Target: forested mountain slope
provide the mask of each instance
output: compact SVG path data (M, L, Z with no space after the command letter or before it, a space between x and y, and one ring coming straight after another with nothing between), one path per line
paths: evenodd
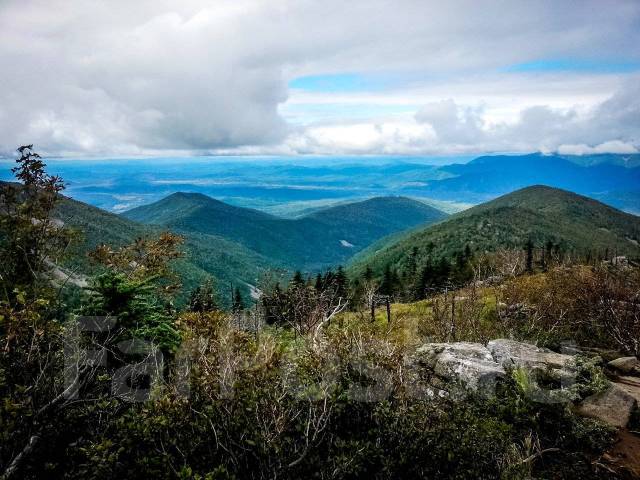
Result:
M201 194L193 193L175 193L158 202L133 209L123 214L126 218L150 225L158 225L177 232L213 235L235 242L271 260L274 264L307 271L324 268L346 262L352 255L384 236L419 225L428 224L445 218L446 214L420 202L402 197L381 197L327 208L297 219L284 219L255 210L232 206Z
M594 255L603 254L608 250L610 254L640 256L640 217L628 214L589 198L559 189L542 186L532 186L517 191L459 213L441 222L383 244L379 243L355 257L350 268L352 272L362 272L367 266L379 275L388 265L401 270L410 255L417 256L417 263L424 262L428 258L451 257L469 247L471 252L494 251L499 248L523 248L530 239L537 248L541 248L550 242L564 251L586 255L590 253Z

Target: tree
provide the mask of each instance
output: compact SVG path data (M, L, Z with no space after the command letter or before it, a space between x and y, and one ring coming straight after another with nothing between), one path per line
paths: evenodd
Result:
M61 179L47 175L42 159L27 146L19 148L20 158L14 172L22 184L3 184L0 203L1 278L3 296L0 300L0 379L0 419L5 435L0 443L0 457L4 470L2 478L18 477L27 464L44 475L43 467L32 461L36 456L41 463L54 462L68 444L87 432L98 414L105 421L111 414L108 406L112 400L110 387L96 374L103 365L87 353L104 351L112 358L121 340L137 337L153 341L166 351L172 350L181 339L174 325L170 297L176 286L166 262L178 256L179 237L167 234L154 241L140 239L132 245L115 250L103 244L92 255L101 270L91 281L80 314L118 319L114 326L99 332L93 331L74 341L68 337L72 332L81 330L81 320L72 315L68 321L57 313L62 311L57 293L53 287L55 280L53 273L72 236L54 216L63 186ZM108 372L112 374L119 365L115 363Z
M392 296L398 291L399 287L399 279L396 272L387 264L383 273L383 277L380 285L379 292L384 295L388 295Z
M169 233L163 233L156 239L138 239L132 244L116 249L103 244L90 253L90 259L106 268L103 272L92 279L87 289L90 294L88 302L79 311L84 315L107 315L117 318L119 328L121 329L120 338L138 338L152 342L168 353L175 351L180 344L180 336L174 324L175 316L173 305L173 297L179 287L176 276L170 267L170 262L182 255L179 247L183 241L182 237Z
M530 238L525 245L526 257L525 264L525 268L528 273L532 273L533 271L533 250L534 246L532 241Z
M428 259L426 264L422 268L418 279L414 287L413 296L414 300L420 300L425 298L427 290L433 284L434 270L430 260Z
M365 269L365 271L363 275L363 280L364 278L365 282L369 282L372 281L374 276L371 268L368 264Z
M11 439L5 446L0 441L0 456L6 468L2 477L7 478L16 474L55 422L49 417L68 405L63 390L59 389L60 375L64 361L62 355L63 333L62 324L56 316L58 295L54 292L51 274L72 238L71 232L53 217L64 186L60 178L46 174L44 163L30 145L20 147L16 167L11 169L19 183L3 183L0 189L0 342L0 391L2 398L0 409L0 421ZM10 412L17 408L20 415L16 417ZM80 387L79 378L70 385Z
M346 275L342 266L338 266L334 279L336 294L338 297L345 298L348 296L348 281Z
M304 284L305 282L301 272L298 270L296 270L293 277L291 281L291 283L299 286Z
M203 312L209 312L218 310L218 305L214 285L212 279L207 278L204 283L193 290L190 295L187 307L189 311L202 313Z
M417 270L418 246L413 246L407 260L406 272L408 277L412 277L415 276Z
M232 310L235 314L245 309L244 301L241 293L238 287L236 287L234 291L233 297Z
M38 154L32 151L32 144L18 148L20 156L16 161L18 165L12 171L19 183L3 183L0 189L0 280L4 300L11 305L16 306L17 295L21 295L29 301L37 299L43 289L51 289L50 273L64 254L73 237L72 232L54 217L56 206L61 198L59 194L65 187L60 177L48 175L45 170L46 165Z

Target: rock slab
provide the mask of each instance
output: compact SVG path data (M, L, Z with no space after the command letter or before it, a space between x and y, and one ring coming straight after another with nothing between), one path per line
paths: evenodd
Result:
M575 407L575 411L580 415L601 421L613 427L623 428L628 424L631 414L637 405L636 399L618 385L614 384L607 390L588 397Z
M622 357L616 359L609 362L608 363L609 366L623 373L628 374L640 374L640 361L635 357Z
M538 347L532 344L508 339L498 339L488 342L487 347L490 352L497 363L507 370L518 368L522 368L528 371L551 376L560 381L565 380L570 384L575 375L574 367L575 359L573 355L562 354L554 352L546 348Z
M480 392L491 392L497 381L506 375L504 368L494 360L488 349L480 343L458 342L456 343L434 343L426 344L416 350L416 356L419 363L429 368L440 378L458 383L473 391Z

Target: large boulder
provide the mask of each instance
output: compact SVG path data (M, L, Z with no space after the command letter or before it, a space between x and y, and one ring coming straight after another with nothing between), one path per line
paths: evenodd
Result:
M609 366L623 373L635 375L640 374L640 361L635 357L622 357L616 359L609 362L608 363Z
M619 387L626 391L629 395L633 396L637 401L640 406L640 378L636 377L626 376L621 376L616 379L615 384Z
M545 348L538 347L532 344L508 339L497 339L488 342L487 347L495 361L508 370L516 368L522 368L528 371L538 372L553 375L557 380L571 379L574 373L573 369L575 360L574 356L570 355L557 353Z
M575 411L580 415L601 421L613 427L623 428L627 426L632 412L637 407L637 402L635 398L622 388L616 384L612 384L609 389L586 398L580 404L575 407Z
M418 364L431 370L435 376L444 381L463 387L472 391L488 394L493 393L497 381L506 375L504 368L495 361L488 349L479 343L458 342L456 343L434 343L426 344L417 349L415 358Z

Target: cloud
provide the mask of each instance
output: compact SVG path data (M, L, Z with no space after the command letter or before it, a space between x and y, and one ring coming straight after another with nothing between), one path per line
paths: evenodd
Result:
M310 154L412 154L424 152L434 140L435 135L431 127L418 124L414 122L378 122L374 123L357 123L308 127L297 133L292 135L286 140L286 144L292 153Z
M639 4L635 0L613 2L605 8L596 0L567 5L561 2L501 2L394 0L324 0L216 0L151 0L95 2L76 0L2 0L0 10L0 151L10 152L21 143L34 143L49 154L78 155L122 155L220 152L235 153L287 153L310 152L397 153L448 152L489 149L557 148L561 145L599 145L614 141L638 145L638 104L626 89L618 96L611 94L635 73L626 71L593 75L582 67L579 72L508 72L505 67L548 59L575 59L578 65L600 65L614 58L619 64L632 65L640 60ZM357 79L352 89L330 95L289 88L297 77ZM341 105L318 122L315 112L320 101ZM398 114L380 115L381 106L403 105ZM358 106L372 84L376 91ZM295 105L295 118L288 115Z
M278 142L286 134L286 126L276 107L287 98L287 92L280 64L261 63L255 60L257 45L246 44L235 30L251 30L243 19L255 5L246 4L244 10L224 1L216 11L201 8L196 10L166 11L166 2L137 2L136 8L129 9L130 2L72 2L74 10L64 2L5 3L0 9L0 63L4 71L0 94L0 144L6 149L21 143L34 143L53 153L78 152L129 154L157 150L196 150Z
M559 154L576 155L601 154L605 153L626 154L632 154L639 153L638 148L633 145L620 141L616 140L614 141L609 141L595 146L591 146L584 144L560 145L557 150Z
M484 136L482 112L482 108L462 107L458 105L451 99L429 103L424 106L416 113L415 118L418 123L427 123L431 125L435 132L439 141L443 143L460 143L465 144L474 143L482 139Z
M412 118L398 117L367 121L344 122L339 124L313 124L301 127L284 141L289 153L342 154L443 154L473 154L485 152L558 152L566 154L609 153L637 153L640 142L640 98L635 82L630 82L609 98L586 109L578 107L557 108L541 105L522 108L508 121L491 121L491 115L484 106L460 105L452 99L428 103L418 110Z

